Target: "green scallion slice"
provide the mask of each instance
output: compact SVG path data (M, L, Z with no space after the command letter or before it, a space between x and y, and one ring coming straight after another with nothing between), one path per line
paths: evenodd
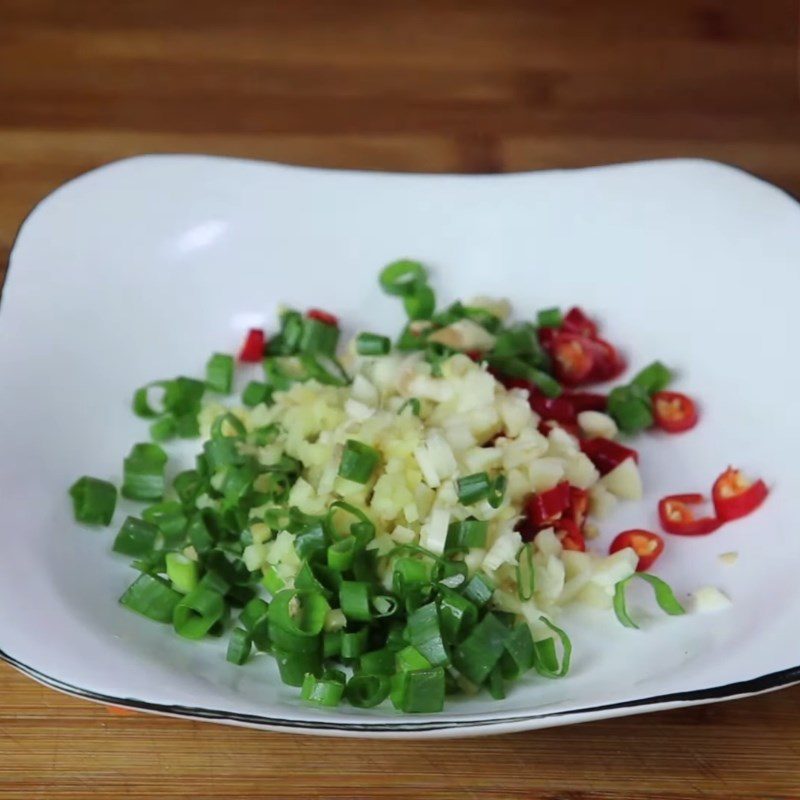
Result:
M418 284L426 282L427 278L427 272L420 262L404 259L390 263L380 272L379 281L381 286L387 294L395 296L404 296Z
M370 479L380 460L380 453L370 446L356 440L351 439L346 442L338 472L339 476L357 483L366 484Z
M368 356L380 356L387 355L391 349L391 341L388 337L379 335L374 333L362 332L356 337L356 348L359 355Z
M156 526L144 520L129 516L125 520L116 537L112 548L114 552L137 558L142 558L152 553L160 532Z
M119 602L128 609L155 621L163 623L167 623L172 621L175 608L183 600L183 596L170 587L166 581L159 577L146 573L142 573L120 598Z
M646 582L653 588L657 604L666 613L670 615L682 615L686 613L683 607L676 598L670 586L664 581L650 574L642 572L637 572L616 584L613 602L614 611L619 621L626 627L635 628L639 627L629 614L627 608L625 591L629 583L636 578L640 578Z
M210 358L206 365L206 383L210 389L221 394L230 394L233 385L234 365L234 360L231 355L215 353Z
M488 498L492 489L492 483L486 471L461 477L457 481L458 499L461 504L466 505L470 505Z
M75 519L79 522L87 524L108 526L112 520L116 505L117 497L117 491L114 485L106 481L88 476L83 476L70 487L69 493L72 500Z

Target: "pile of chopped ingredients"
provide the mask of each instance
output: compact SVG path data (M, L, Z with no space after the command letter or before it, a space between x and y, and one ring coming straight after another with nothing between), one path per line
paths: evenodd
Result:
M637 452L614 439L655 425L674 433L697 423L696 407L687 396L665 391L671 373L657 361L606 395L577 390L580 386L619 377L624 361L581 309L539 311L535 322L511 323L508 303L480 298L438 311L425 269L418 262L398 261L381 271L381 287L402 301L410 320L395 343L382 334L361 332L338 357L339 321L326 311L281 311L279 331L268 340L262 330L249 331L238 361L263 364L264 379L247 384L240 407L230 408L219 401L232 392L236 367L232 355L213 354L204 381L180 376L138 389L132 405L137 416L151 420L151 442L135 444L124 462L123 497L148 504L138 516L127 516L114 542L113 551L132 558L139 575L119 600L123 605L192 639L229 634L227 659L241 666L256 652L272 653L284 682L300 688L303 699L322 705L376 706L387 698L404 713L441 711L446 694L475 694L485 687L495 699L505 697L506 685L531 670L546 678L564 677L570 666L571 640L553 621L560 607L576 602L614 609L622 624L636 627L625 606L625 587L637 574L653 587L657 602L668 615L685 613L666 583L646 572L665 547L662 537L645 529L622 532L607 554L586 550L597 530L587 517L605 517L617 501L641 498ZM695 518L689 506L704 499L698 494L666 497L659 508L664 529L672 533L705 533L761 504L767 491L762 481L751 484L737 470L728 470L714 486L715 517ZM84 523L110 525L116 504L116 487L105 481L83 476L71 489L76 518ZM195 466L166 483L167 454L158 441L199 436L204 442Z

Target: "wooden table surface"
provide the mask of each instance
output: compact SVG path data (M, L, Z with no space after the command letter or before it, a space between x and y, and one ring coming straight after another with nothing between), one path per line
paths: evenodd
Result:
M797 74L797 4L788 0L594 0L484 0L229 2L150 0L0 0L0 280L18 226L36 201L63 181L112 159L147 152L206 152L320 165L398 170L487 172L571 166L669 156L700 156L735 163L800 195L800 110ZM2 666L0 670L0 796L27 798L149 797L168 798L540 798L568 800L603 798L800 798L800 687L743 701L511 736L444 742L391 742L320 739L271 734L142 715L112 716L104 708L54 693Z

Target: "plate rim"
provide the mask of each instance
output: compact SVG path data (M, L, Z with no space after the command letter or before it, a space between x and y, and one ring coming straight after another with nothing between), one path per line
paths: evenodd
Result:
M18 660L0 648L0 659L18 671L42 684L66 694L99 703L186 719L191 719L293 733L360 736L364 738L393 737L412 738L416 735L459 733L487 734L520 731L534 727L529 724L540 720L567 720L566 724L587 720L571 719L580 716L603 714L598 719L617 717L643 710L655 711L654 705L669 708L723 701L766 693L800 683L800 665L737 682L575 709L537 712L516 716L484 719L386 723L382 722L344 723L274 717L208 708L161 703L109 695L62 681Z
M0 660L21 673L48 687L68 695L103 704L185 719L192 719L297 734L353 736L367 738L412 738L428 735L488 735L520 731L541 727L536 722L546 720L564 720L563 724L611 718L632 714L728 700L761 694L800 684L800 664L736 682L573 709L534 712L507 717L417 722L378 722L366 717L364 722L332 722L275 717L196 706L177 705L111 695L73 684L43 672L11 655L0 646ZM33 205L16 230L7 261L5 278L0 289L0 311L20 240L37 213L57 195L99 173L138 161L186 161L246 164L259 167L275 167L286 171L352 174L409 179L427 178L499 180L552 173L570 173L628 168L659 164L692 164L738 173L779 193L800 208L800 200L788 191L741 167L713 159L689 157L644 159L574 167L494 173L403 172L304 165L252 158L202 153L162 153L154 152L122 157L85 171L60 184Z

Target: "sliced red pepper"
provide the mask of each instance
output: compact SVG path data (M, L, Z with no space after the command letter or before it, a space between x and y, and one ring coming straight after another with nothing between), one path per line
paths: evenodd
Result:
M659 502L658 509L661 525L666 532L679 535L702 535L714 532L722 525L722 520L715 517L706 517L696 518L690 506L702 504L706 500L702 494L680 494L665 497Z
M322 323L333 326L338 327L339 323L338 317L322 309L312 308L307 311L306 317L310 319L314 319Z
M595 365L595 360L591 340L581 335L567 332L559 332L553 338L549 348L553 361L556 378L564 384L575 386L588 381Z
M589 458L601 474L605 475L627 459L632 457L638 464L638 452L605 437L596 437L581 441L580 445L582 450Z
M589 495L588 491L570 485L570 504L567 512L570 519L577 525L579 529L582 529L587 517L589 504Z
M598 336L598 327L585 313L581 308L576 306L570 309L564 317L562 325L563 329L570 331L592 338Z
M261 362L264 356L266 342L266 338L263 330L259 329L250 329L246 337L239 354L239 361L247 363L257 363Z
M591 376L591 380L599 382L611 380L619 376L625 369L625 363L623 359L616 348L604 339L596 338L593 341L603 355L596 357L596 365Z
M664 550L664 540L657 534L641 529L632 529L619 533L611 543L609 551L612 554L628 547L632 548L639 558L636 569L638 571L646 571L651 566Z
M573 392L561 395L570 401L575 410L576 414L588 410L603 412L607 411L607 396L603 394L586 392Z
M672 433L682 432L691 429L697 424L698 416L696 406L693 400L682 393L666 391L655 392L652 398L653 402L653 413L656 425L666 431Z
M585 538L578 526L572 519L561 519L554 524L554 528L556 535L560 541L564 550L585 552L586 548Z
M768 489L763 480L750 481L739 469L730 467L718 477L713 486L712 497L716 513L719 519L726 521L737 519L747 515L761 505L768 495Z
M526 507L527 516L532 525L538 529L550 525L561 517L564 511L568 510L570 503L570 486L568 482L562 481L550 490L534 494L528 499Z
M553 358L555 377L566 386L575 386L593 382L599 382L609 380L617 376L624 368L624 362L614 347L604 340L587 336L567 330L556 330L554 334L547 335L542 341L542 345Z

